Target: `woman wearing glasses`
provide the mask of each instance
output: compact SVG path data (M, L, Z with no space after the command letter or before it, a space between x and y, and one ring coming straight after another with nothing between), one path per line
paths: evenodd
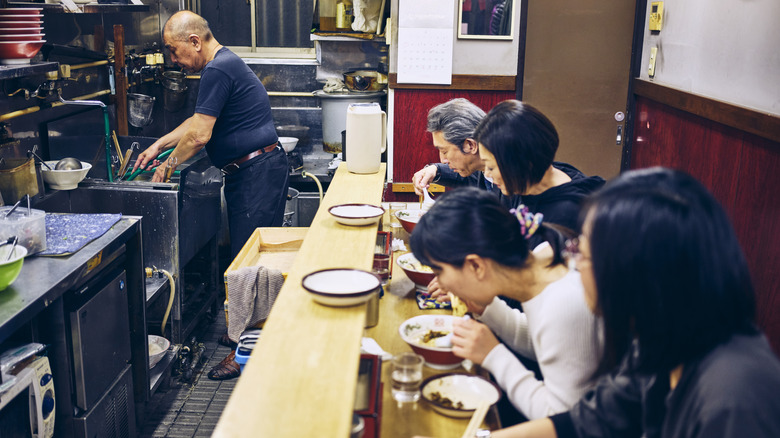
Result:
M780 437L780 362L753 322L755 307L753 288L745 259L726 214L711 194L692 177L677 171L657 168L627 173L608 184L584 208L584 222L577 260L588 304L603 318L605 349L601 368L612 370L568 412L492 433L493 437Z
M540 223L541 217L521 210L512 215L490 192L473 188L462 188L445 193L420 220L411 236L410 243L416 259L434 269L442 287L462 299L482 322L467 320L454 322L452 345L455 354L482 366L493 374L515 408L527 418L539 418L567 410L591 387L600 355L595 315L587 308L578 272L568 269L561 254L565 239L560 229ZM538 380L504 344L499 343L496 334L516 352L539 363L544 380ZM512 308L496 297L500 294L522 301L524 313ZM533 235L548 243L531 252L529 240Z

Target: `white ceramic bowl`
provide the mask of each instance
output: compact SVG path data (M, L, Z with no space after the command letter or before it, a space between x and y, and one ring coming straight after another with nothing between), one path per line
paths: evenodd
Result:
M170 341L163 337L154 335L148 335L149 361L149 369L152 369L165 355L170 347Z
M448 334L452 333L452 322L454 317L451 315L418 315L403 322L399 327L399 333L401 337L412 349L416 353L423 356L425 360L425 365L435 369L452 369L460 366L463 359L456 356L452 352L452 347L439 347L435 346L435 340L426 344L423 343L422 338L427 334L432 331Z
M379 206L368 204L343 204L333 206L328 209L329 213L340 223L345 225L360 226L375 224L379 221L384 213L384 209Z
M444 415L459 418L470 418L481 401L486 401L493 405L499 400L501 392L497 385L482 377L476 375L461 373L448 373L430 377L422 382L421 389L422 399L436 411Z
M45 182L52 188L58 190L71 190L77 188L79 183L84 179L91 168L91 164L81 161L82 167L81 169L68 170L51 170L45 166L41 166L41 173ZM59 160L54 160L50 161L44 162L53 169L54 169Z
M374 293L378 293L381 283L379 277L373 273L357 269L345 268L334 268L316 271L305 276L302 280L302 287L311 294L314 301L327 306L344 307L357 305L368 301Z
M279 137L279 142L282 146L285 152L288 153L295 149L296 146L299 140L298 138L292 137Z

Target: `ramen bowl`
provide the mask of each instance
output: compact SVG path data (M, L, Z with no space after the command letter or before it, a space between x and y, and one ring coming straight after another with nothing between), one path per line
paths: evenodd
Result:
M399 327L399 333L401 337L412 349L416 353L422 356L425 360L425 365L435 369L451 369L460 366L463 359L454 355L451 346L436 346L442 344L436 340L452 334L452 322L454 317L450 315L418 315L403 322Z
M397 257L396 262L403 270L406 275L415 285L417 289L426 290L428 285L435 277L435 275L429 266L423 265L414 257L413 253L408 253Z

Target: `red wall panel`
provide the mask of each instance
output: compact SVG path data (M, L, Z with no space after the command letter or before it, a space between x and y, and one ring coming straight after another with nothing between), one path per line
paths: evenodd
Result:
M777 194L780 186L780 144L723 125L667 106L642 97L637 97L635 127L631 156L631 169L660 165L680 169L690 173L708 187L728 212L748 261L756 290L757 308L757 323L767 334L776 352L780 353L780 251L780 200Z
M497 91L427 90L395 89L394 93L393 152L393 181L397 183L402 182L411 182L414 173L426 164L439 161L438 153L433 146L431 135L426 131L427 121L427 114L430 108L454 98L466 98L487 112L498 103L504 100L516 98L514 92Z

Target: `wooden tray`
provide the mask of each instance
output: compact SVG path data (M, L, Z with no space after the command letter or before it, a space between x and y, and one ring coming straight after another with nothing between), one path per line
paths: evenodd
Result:
M291 267L309 227L269 227L256 229L227 269L226 273L248 266L255 266L259 265L282 271L285 276Z

